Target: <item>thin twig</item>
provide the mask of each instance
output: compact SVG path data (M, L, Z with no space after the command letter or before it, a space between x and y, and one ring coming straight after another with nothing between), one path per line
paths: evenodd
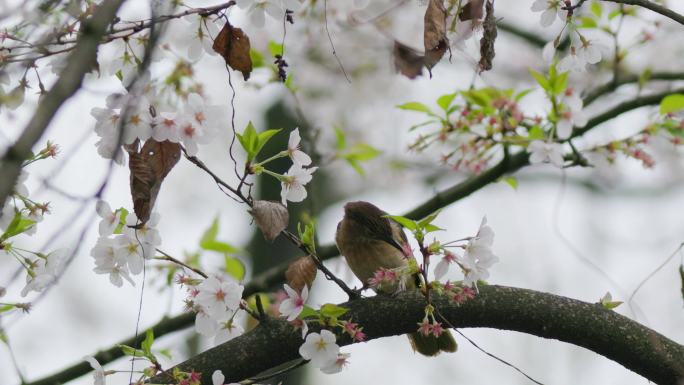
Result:
M639 6L660 14L669 18L683 25L684 25L684 15L678 13L670 9L655 2L647 0L600 0L602 1L611 2L621 4L630 5L634 5Z
M464 338L472 345L479 350L485 354L506 365L512 368L520 373L531 381L539 385L543 385L543 383L539 382L527 374L519 368L513 364L489 352L480 346L455 327L447 318L442 315L439 309L435 308L435 311L439 316L447 325Z
M160 249L156 247L156 251L162 254L162 257L155 257L155 259L168 261L174 263L192 271L206 279L208 275L198 268L193 267L171 256Z
M333 55L337 61L340 68L347 82L351 84L351 80L348 75L338 55L337 55L335 47L328 27L327 8L327 0L324 0L324 24L326 33L331 46Z

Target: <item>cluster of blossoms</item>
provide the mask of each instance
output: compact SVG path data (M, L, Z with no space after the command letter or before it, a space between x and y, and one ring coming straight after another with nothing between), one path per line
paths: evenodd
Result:
M324 373L331 374L339 372L347 365L350 354L340 352L340 348L336 343L336 335L331 331L324 329L319 333L313 332L309 333L306 320L298 318L304 309L309 293L307 284L303 286L301 293L291 287L285 283L284 288L286 295L282 300L279 306L279 311L282 316L287 318L294 326L301 327L304 343L300 346L299 351L300 355L305 359L310 361L310 364L319 369ZM365 335L360 327L355 323L348 321L338 321L339 326L356 341L361 341L365 340Z
M62 272L68 259L68 251L64 249L55 250L47 254L24 249L14 245L14 238L22 234L30 236L37 232L37 223L41 222L46 214L50 212L50 206L48 202L40 203L31 199L26 183L29 173L23 168L9 197L0 210L0 256L11 256L21 262L27 273L25 286L20 295L25 296L31 291L40 292L58 279ZM59 150L56 145L48 141L46 146L24 163L24 167L34 162L51 157L55 157Z
M243 327L237 322L236 317L239 313L244 286L227 278L219 276L214 276L201 280L188 279L181 277L180 282L188 286L189 292L189 297L186 301L187 307L196 312L195 325L195 331L207 337L213 337L216 344L228 341L244 333Z
M94 271L98 274L109 274L110 282L116 286L121 288L124 279L134 285L131 274L136 275L143 271L145 260L153 258L156 252L156 247L161 244L161 236L155 227L159 221L159 213L152 213L148 222L140 226L135 213L126 213L124 222L122 216L127 212L122 209L113 211L105 201L98 201L96 207L97 214L101 219L99 226L99 237L95 245L91 250L90 255L94 258L95 266Z
M218 106L207 106L199 94L193 93L188 95L181 108L176 110L164 104L151 84L141 80L133 91L123 94L113 94L107 97L106 108L93 108L91 114L97 121L95 131L100 138L96 144L99 154L107 159L114 159L118 164L123 164L123 152L120 146L133 144L136 140L145 141L151 138L159 142L168 141L182 144L189 155L196 155L198 151L198 144L207 144L217 134L224 119L224 109ZM125 122L120 121L125 118Z
M485 280L489 277L489 273L488 269L500 259L492 252L492 248L495 233L492 228L487 225L486 217L483 218L478 231L476 235L467 239L467 244L455 246L463 249L463 255L460 256L450 251L445 250L441 259L435 268L435 279L439 280L446 275L451 265L455 263L460 267L464 275L463 286L475 286L477 289L477 280Z
M245 10L249 16L250 21L250 25L261 29L265 24L265 14L278 21L282 21L285 16L286 10L293 11L299 10L302 1L298 0L237 0L238 7Z
M303 152L300 148L301 138L298 127L290 133L287 149L282 151L271 157L258 163L248 165L249 172L257 175L263 173L274 177L281 182L281 199L283 205L287 205L287 201L296 202L302 202L307 196L307 192L305 186L313 179L312 175L319 167L311 167L312 160L310 156ZM279 174L265 168L264 165L272 161L284 157L288 157L292 160L293 164L285 174ZM251 122L246 132L241 138L245 137L251 126Z
M574 14L580 9L573 9L571 13L566 9L571 5L570 2L559 0L535 0L531 7L532 12L541 12L541 18L540 22L543 27L550 27L558 17L564 24L561 34L552 41L546 44L543 50L543 57L548 63L552 62L557 48L562 37L562 33L567 31L570 35L571 44L567 55L558 62L558 70L562 72L568 71L583 72L586 68L586 64L595 64L602 60L602 52L608 50L603 43L587 38L578 31L578 27L574 23Z

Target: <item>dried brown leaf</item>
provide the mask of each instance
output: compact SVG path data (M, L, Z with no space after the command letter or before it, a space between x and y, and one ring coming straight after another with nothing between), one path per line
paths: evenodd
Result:
M223 57L227 65L233 69L242 72L245 81L249 79L253 67L250 55L250 41L248 36L239 28L234 27L227 21L223 28L215 38L212 48Z
M260 229L267 240L272 242L287 226L289 222L289 214L287 208L278 202L258 200L254 202L254 203L250 213L253 217L257 225Z
M483 8L484 0L472 0L466 4L462 8L461 12L459 15L459 20L463 21L470 20L481 20L484 15Z
M132 144L125 147L129 155L130 184L135 213L140 222L138 228L148 221L163 180L179 160L181 149L180 144L167 141L159 142L152 139L147 140L138 152L139 141L137 140Z
M421 75L424 64L424 57L411 48L395 40L394 45L393 53L395 69L402 74L411 79L413 79Z
M291 263L285 274L286 280L288 285L300 293L306 284L310 288L317 274L317 267L314 261L307 256L302 256Z
M494 44L497 36L497 31L496 20L494 14L494 10L493 1L488 0L486 4L486 15L483 24L483 35L480 41L480 51L481 57L478 65L479 69L479 72L487 71L492 69L492 64L495 54Z
M449 42L446 33L446 24L447 12L443 0L429 0L426 12L424 18L424 42L425 52L424 65L430 70L439 62L448 48Z

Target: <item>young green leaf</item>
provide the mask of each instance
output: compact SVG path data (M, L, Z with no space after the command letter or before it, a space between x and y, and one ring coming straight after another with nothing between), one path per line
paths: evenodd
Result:
M422 103L418 102L411 102L400 105L398 105L397 108L404 110L421 112L426 113L431 115L433 114L432 112L427 106Z
M244 277L246 272L243 263L237 258L226 255L224 259L225 261L225 272L240 282Z
M545 91L550 92L552 91L549 81L544 75L532 69L529 69L530 74Z
M673 113L678 111L684 109L684 94L673 94L667 96L663 98L660 104L660 114L664 114Z
M392 219L397 222L404 227L411 231L414 231L418 229L418 224L414 221L410 219L400 216L387 215L387 217Z
M22 217L21 212L17 212L5 231L0 238L0 242L4 241L12 237L22 233L28 230L31 226L35 224L36 222L27 218Z
M449 111L448 110L456 95L456 93L451 93L453 94L448 94L440 96L437 100L437 104L445 111Z
M327 303L322 306L320 310L320 314L325 317L334 318L338 318L346 313L349 309L344 308L334 304Z
M218 241L216 238L218 233L219 225L219 218L217 215L212 222L209 228L205 231L200 240L199 246L205 250L214 251L226 254L236 253L238 249L224 242Z

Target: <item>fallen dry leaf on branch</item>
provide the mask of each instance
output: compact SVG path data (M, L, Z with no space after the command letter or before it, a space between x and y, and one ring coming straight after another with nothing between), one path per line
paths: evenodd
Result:
M291 263L285 274L286 280L288 285L300 293L306 284L310 288L317 274L317 267L314 261L309 256L302 256Z
M426 12L424 18L424 39L425 55L424 62L429 71L439 62L448 48L449 42L446 33L446 26L447 12L443 0L429 0Z
M249 79L253 67L250 55L250 42L249 38L240 28L234 27L227 21L223 28L215 38L212 48L223 57L226 63L229 67L242 73L245 81Z
M130 184L135 213L139 221L138 228L148 221L163 180L180 159L181 145L167 141L159 142L149 138L139 151L138 147L140 142L137 138L132 144L125 147L129 155Z

